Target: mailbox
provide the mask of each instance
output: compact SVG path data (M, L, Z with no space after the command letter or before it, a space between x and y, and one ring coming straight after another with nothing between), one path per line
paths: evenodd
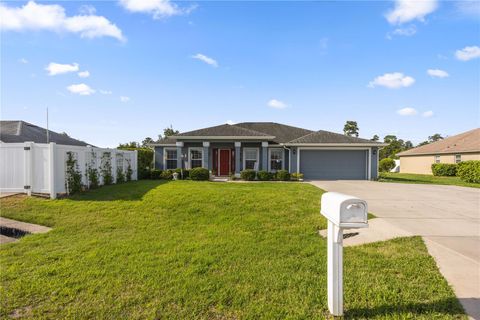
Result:
M327 281L328 305L330 313L335 316L343 316L343 230L347 229L368 227L368 207L367 202L356 197L334 192L327 192L322 195L321 202L321 214L328 219L327 246L327 267L328 277Z

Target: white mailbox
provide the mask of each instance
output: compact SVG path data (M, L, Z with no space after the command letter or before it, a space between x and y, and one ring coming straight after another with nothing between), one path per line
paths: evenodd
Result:
M327 251L328 260L327 264L328 274L328 303L329 311L335 316L343 316L343 229L363 228L368 227L368 207L367 202L356 197L334 192L327 192L322 195L321 202L321 214L325 216L328 220Z

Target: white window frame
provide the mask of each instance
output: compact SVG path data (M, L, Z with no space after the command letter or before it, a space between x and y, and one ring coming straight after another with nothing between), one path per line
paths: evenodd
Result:
M199 151L201 154L201 167L204 168L204 154L203 147L189 147L188 150L188 162L189 168L187 169L192 169L192 167L191 160L192 162L191 155L191 151ZM194 159L197 160L199 159Z
M457 164L461 162L462 162L461 155L462 154L455 154L454 159L455 163ZM458 156L458 161L457 159Z
M284 170L285 166L285 153L283 149L281 148L269 148L268 151L268 171L270 172L272 171L271 167L271 163L272 159L271 158L272 150L277 150L281 151L282 156L281 160L282 160L281 170Z
M246 170L246 151L249 150L255 150L256 152L256 158L257 170L259 167L259 163L260 159L259 154L259 148L253 147L247 147L243 148L243 170ZM247 160L251 160L253 159L249 159Z
M167 160L174 160L172 159L167 159L167 152L168 150L172 150L176 152L177 154L177 158L175 159L177 162L175 170L176 168L177 170L178 164L178 152L177 148L164 148L164 158L163 169L166 170L173 170L175 169L167 169Z
M440 155L435 155L434 158L434 163L441 163L441 159Z

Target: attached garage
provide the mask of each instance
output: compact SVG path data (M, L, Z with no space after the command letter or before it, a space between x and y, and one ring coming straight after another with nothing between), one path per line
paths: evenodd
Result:
M369 179L369 151L364 149L362 150L341 150L299 149L299 172L303 173L305 179L328 180L364 180Z

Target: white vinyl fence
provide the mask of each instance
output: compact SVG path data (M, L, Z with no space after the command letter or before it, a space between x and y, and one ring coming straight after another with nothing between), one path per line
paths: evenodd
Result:
M56 198L57 193L66 193L65 179L67 155L69 151L77 161L78 169L82 176L82 184L87 185L86 169L89 164L99 172L100 184L103 184L100 169L102 158L105 153L110 153L113 181L116 182L117 167L121 167L125 174L129 164L132 171L132 180L137 180L137 151L133 151L64 145L58 145L54 143L45 144L29 142L23 143L0 143L0 192L22 192L31 195L31 193L41 193L50 194L50 198Z

